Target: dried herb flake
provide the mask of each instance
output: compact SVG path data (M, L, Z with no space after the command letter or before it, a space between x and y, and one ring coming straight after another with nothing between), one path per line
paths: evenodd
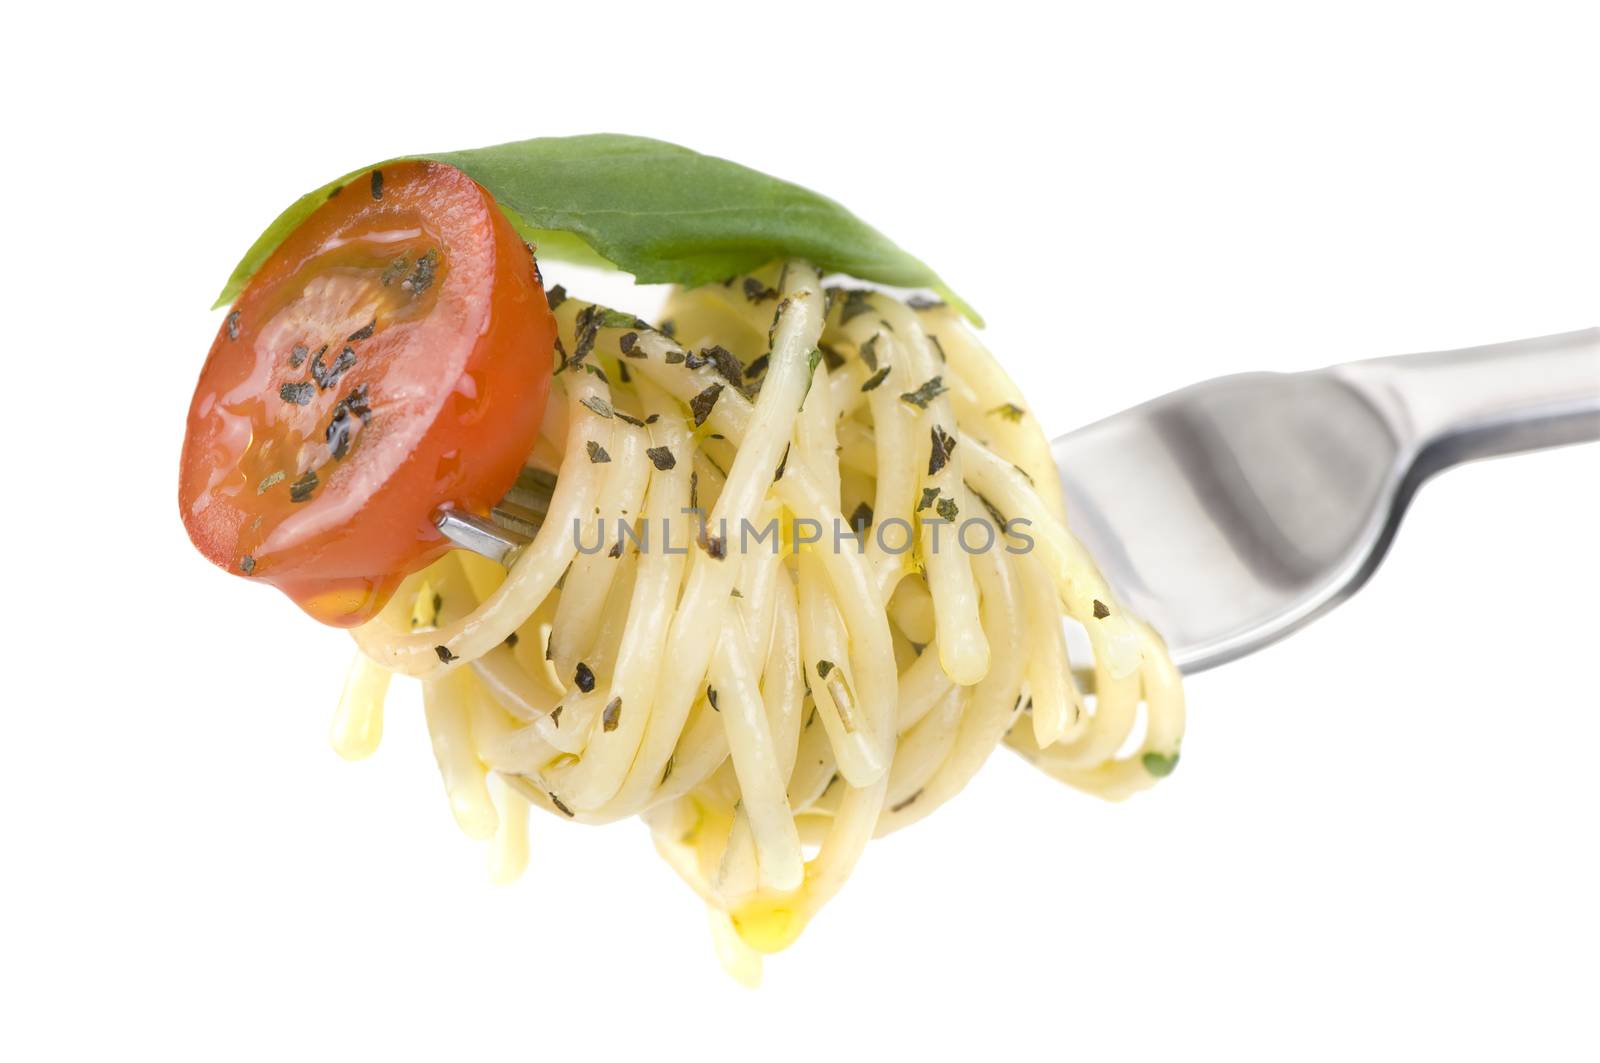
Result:
M579 661L576 667L574 678L575 685L582 693L588 693L593 691L596 682L594 673L586 663Z
M931 430L932 446L927 474L931 476L936 474L945 467L956 446L957 440L947 433L942 426L935 424Z
M297 503L307 501L312 495L319 482L318 478L314 470L307 470L304 474L291 484L290 491L290 502Z
M714 383L692 398L689 405L693 416L695 428L702 426L711 413L724 388L722 383Z

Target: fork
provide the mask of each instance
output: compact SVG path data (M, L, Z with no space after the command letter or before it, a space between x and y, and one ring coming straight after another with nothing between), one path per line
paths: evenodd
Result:
M1467 349L1357 361L1310 372L1234 374L1192 385L1062 436L1052 444L1073 526L1124 603L1162 634L1178 667L1191 674L1257 651L1315 619L1354 594L1378 567L1418 486L1430 476L1464 461L1600 439L1600 327L1575 332Z
M1060 437L1051 444L1072 524L1121 600L1162 634L1176 663L1186 673L1199 672L1263 648L1326 612L1358 590L1380 563L1418 486L1431 475L1463 461L1600 439L1600 327L1575 332L1460 350L1379 358L1297 373L1250 373L1216 378L1170 393ZM553 483L549 473L528 470L487 519L443 509L436 516L437 527L451 541L508 565L540 525Z

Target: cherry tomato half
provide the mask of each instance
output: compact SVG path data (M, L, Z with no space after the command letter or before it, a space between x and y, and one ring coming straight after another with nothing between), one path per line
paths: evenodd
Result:
M402 578L440 556L447 547L432 519L440 506L483 514L511 485L536 439L548 392L555 327L532 256L485 190L452 166L411 161L374 170L340 188L272 253L227 315L200 375L191 405L181 463L179 501L185 528L203 555L231 572L276 585L319 621L345 627L374 616Z

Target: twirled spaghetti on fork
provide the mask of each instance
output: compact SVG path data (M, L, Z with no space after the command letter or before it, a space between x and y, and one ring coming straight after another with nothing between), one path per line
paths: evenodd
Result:
M312 611L349 623L360 649L334 719L334 745L353 758L375 748L391 675L421 679L427 724L454 815L467 834L495 841L497 873L510 877L525 861L528 805L589 824L642 815L660 852L710 907L724 961L744 978L759 970L758 954L786 947L850 874L869 840L919 820L957 794L1002 740L1069 785L1114 799L1146 787L1175 764L1185 718L1179 677L1156 634L1122 609L1069 529L1047 440L1020 394L952 307L859 287L826 287L816 266L791 258L721 283L673 288L657 325L549 289L555 363L536 399L546 408L515 462L554 474L543 524L507 567L438 543L364 597L346 571L324 566L314 587L270 549L299 542L280 529L330 506L355 445L386 443L384 414L407 401L377 378L352 386L326 368L299 384L293 352L313 349L305 320L335 334L350 328L349 379L364 371L361 341L451 308L451 283L482 282L457 251L431 247L381 261L341 262L324 285L293 264L273 275L286 294L244 307L249 342L291 350L270 382L293 421L274 461L293 450L299 464L249 481L262 499L281 486L313 484L249 530L261 547L232 568L277 578ZM498 401L493 371L465 374L470 411ZM1067 627L1078 627L1093 655L1081 691L1068 651ZM370 238L388 250L448 239ZM442 448L439 469L471 463L472 455ZM237 310L216 349L240 340ZM306 412L327 392L326 425ZM348 538L328 533L326 557ZM212 439L191 427L190 449ZM484 510L487 487L465 509Z

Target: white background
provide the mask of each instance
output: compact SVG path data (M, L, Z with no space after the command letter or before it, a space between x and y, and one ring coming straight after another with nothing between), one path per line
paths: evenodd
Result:
M718 970L699 905L656 858L639 824L590 829L536 818L531 873L509 889L487 885L480 850L451 824L412 691L399 683L379 755L344 765L324 740L350 646L272 593L213 571L185 542L173 494L186 402L220 315L206 308L237 257L282 205L337 173L392 154L602 129L648 134L724 155L831 194L937 267L990 318L989 340L1056 432L1205 376L1497 341L1600 324L1600 70L1593 4L1106 4L907 6L745 2L718 10L699 5L250 4L246 13L26 5L8 13L3 52L5 432L4 725L0 748L0 1056L14 1060L75 1057L460 1059L1058 1057L1082 1058L1593 1057L1597 1050L1596 784L1600 446L1508 459L1454 471L1424 490L1385 567L1357 599L1277 648L1193 680L1182 769L1156 791L1114 806L1064 790L1004 752L940 815L871 849L847 889L749 993Z

